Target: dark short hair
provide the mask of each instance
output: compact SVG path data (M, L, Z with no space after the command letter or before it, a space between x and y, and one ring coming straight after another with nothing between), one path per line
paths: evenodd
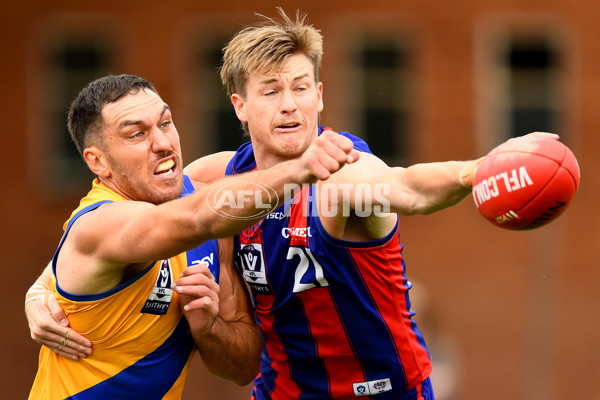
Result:
M122 97L127 94L135 94L141 89L143 90L148 89L158 94L152 83L143 78L134 75L124 74L119 75L109 75L95 80L91 82L83 89L80 92L70 107L68 117L68 129L71 137L81 155L83 155L83 150L93 144L103 146L103 140L100 134L103 122L101 113L103 108L106 104L116 102Z

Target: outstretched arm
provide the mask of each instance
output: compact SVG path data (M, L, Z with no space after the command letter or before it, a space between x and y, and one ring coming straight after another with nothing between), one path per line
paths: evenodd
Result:
M467 161L453 161L417 164L406 168L392 168L380 176L380 182L390 182L390 199L391 211L404 215L423 214L429 214L457 204L470 194L472 185L474 172L483 159Z
M233 239L219 239L220 280L217 286L207 267L198 265L186 269L179 280L175 283L175 290L181 294L180 303L188 320L197 347L208 370L217 376L234 382L239 385L246 385L254 379L258 373L262 342L255 321L251 301L246 287L233 265Z
M327 179L347 163L356 161L359 157L350 140L332 132L325 132L311 144L301 158L281 163L271 168L225 178L201 188L192 194L157 206L139 201L121 201L104 205L80 218L85 218L86 223L78 222L71 229L73 245L77 252L92 255L99 260L104 260L111 268L120 268L124 264L142 263L167 258L214 238L230 236L261 219L267 211L276 207L283 202L287 184L297 184L312 183L320 179ZM236 201L248 195L246 201Z
M361 160L353 165L348 166L332 176L330 182L338 184L342 183L347 185L348 191L345 196L342 190L336 192L339 201L345 201L353 210L366 205L380 207L389 212L407 215L420 214L429 214L457 204L471 193L474 174L478 167L485 157L474 160L464 161L451 161L416 164L406 168L398 167L389 167L375 156L368 154L363 154ZM558 140L558 135L539 132L535 132L528 135L549 137ZM355 190L366 187L370 190Z
M320 204L327 204L332 212L320 214L321 221L328 232L335 237L347 240L368 240L379 239L390 233L397 221L397 215L429 214L457 204L471 193L474 175L479 165L485 158L467 161L453 161L417 164L407 168L397 167L390 167L374 155L363 153L359 161L334 173L328 181L322 183L319 188ZM528 135L549 137L558 140L558 135L536 132Z
M399 168L393 168L390 174L382 178L384 182L390 182L392 186L391 199L392 208L397 212L405 214L429 214L456 204L462 200L471 193L474 175L477 168L486 157L482 157L476 160L466 161L453 161L423 164L418 164L405 169ZM542 132L534 132L525 136L549 137L558 141L559 135Z
M175 203L182 201L195 201L188 197L158 206L139 202L127 201L104 205L87 217L93 215L96 219L88 224L76 224L73 228L91 229L79 245L102 254L99 258L114 260L124 263L167 258L174 254L191 248L206 240L216 236L227 236L241 230L240 226L250 225L250 221L241 218L237 220L218 216L206 206L207 196L212 187L206 186L199 201L189 207L189 212L182 213L176 207L171 215L170 211ZM319 179L326 179L347 162L354 162L360 157L348 142L336 142L337 138L327 138L328 133L312 145L301 160L295 160L273 168L279 173L268 170L247 174L240 178L234 178L228 182L238 180L247 182L251 175L258 181L268 181L273 186L278 185L282 194L283 183L303 181L307 183ZM53 295L48 295L49 304L36 300L29 302L26 306L26 313L32 337L37 342L50 348L59 354L69 357L81 357L91 353L90 341L67 326L58 323L66 318ZM124 218L119 222L117 215L111 211L112 225L106 223L109 219L100 214L117 205L121 209L117 211ZM49 283L52 278L52 271L48 268L42 276ZM231 215L247 212L242 209L232 209ZM169 223L165 223L165 215L171 217ZM270 199L261 199L261 204L266 204ZM277 205L271 200L271 208ZM185 232L186 228L196 233ZM154 233L150 241L149 232ZM145 247L139 243L150 243ZM197 223L187 223L195 219ZM180 239L187 234L187 239ZM179 237L174 244L174 237Z

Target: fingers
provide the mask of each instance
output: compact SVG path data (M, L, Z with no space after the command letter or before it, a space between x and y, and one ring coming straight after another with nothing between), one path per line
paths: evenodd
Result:
M561 137L557 134L546 132L539 132L535 131L537 132L532 132L528 134L523 136L524 137L536 137L547 138L557 140L561 139L559 138Z
M197 311L201 311L205 314L211 316L216 316L219 311L219 307L218 300L213 299L213 297L209 296L203 296L203 297L192 299L186 299L186 303L183 307L186 312Z
M360 158L360 153L358 150L354 149L353 149L348 153L348 157L346 163L347 164L351 164L359 160Z
M91 342L86 338L68 326L68 321L64 313L54 295L50 293L47 297L47 301L35 301L29 302L26 306L26 314L30 328L31 338L39 344L43 345L56 352L57 354L74 359L84 358L92 353ZM62 322L58 322L64 319L67 323Z
M527 136L546 137L558 140L559 139L559 135L554 133L544 132L532 132Z
M180 278L171 286L175 291L180 294L179 302L182 307L191 329L195 336L202 335L210 330L219 312L219 298L220 288L206 264L199 264L188 268L180 275Z
M198 309L210 309L218 305L219 287L214 288L201 284L181 284L179 281L175 287L174 285L174 290L181 295L181 300L180 302L184 311L192 311Z
M89 356L92 351L91 347L81 345L71 338L70 337L74 331L68 330L62 335L54 333L46 333L45 338L40 338L37 342L47 347L59 355L76 360ZM85 340L89 342L86 338Z
M59 305L58 301L54 295L50 295L48 298L48 307L51 314L54 320L63 326L68 326L68 321L63 309Z
M332 173L336 172L346 164L356 162L360 156L358 151L353 148L353 144L351 140L330 130L326 130L312 143L303 156L301 162L308 175L308 182L315 180L325 180L329 178Z
M198 264L185 269L177 281L173 283L172 288L181 294L193 295L200 292L204 293L211 292L216 292L217 296L219 292L219 286L210 270L206 264Z
M40 328L32 331L32 338L38 343L47 347L60 355L74 359L84 358L88 356L92 353L91 342L70 328L63 328L63 332L58 331L49 326L40 325Z
M345 157L341 152L339 156L341 162L350 164L357 161L360 157L360 153L355 149L352 141L346 137L339 134L329 129L322 132L321 137L328 140L345 153Z
M207 264L203 263L199 263L191 266L185 269L180 276L181 277L189 276L194 275L200 273L206 275L206 276L214 281L215 279Z
M171 287L182 296L181 301L184 311L189 311L201 309L209 313L213 312L216 307L218 312L218 297L220 292L220 288L213 275L205 264L198 264L188 268L182 273L180 277Z

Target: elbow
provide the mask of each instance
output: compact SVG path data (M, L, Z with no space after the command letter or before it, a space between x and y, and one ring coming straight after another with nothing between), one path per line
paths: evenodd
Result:
M426 203L424 204L416 205L411 208L409 215L429 215L437 212L447 208L449 204Z
M205 359L205 365L210 373L220 378L228 381L240 386L245 386L253 382L254 379L259 375L260 369L260 365L259 360L249 362L241 360L231 360L231 363L237 363L233 368L231 364L228 368L216 367L207 364Z
M219 377L227 380L239 386L245 386L253 382L255 378L259 375L260 369L260 362L258 358L256 360L248 361L241 361L237 368L233 371L229 371L228 373L219 373L208 368L210 372ZM237 361L231 361L234 362L239 362Z
M421 200L416 198L411 202L406 202L397 212L403 215L409 216L418 215L428 215L438 211L438 208L433 204L429 202L425 201L418 201Z
M231 380L236 384L240 386L244 386L250 384L259 375L260 371L260 364L262 345L262 340L261 342L261 346L256 348L256 350L252 356L247 358L245 363L243 361L243 368L239 370L238 376L234 379Z
M442 209L444 209L442 207L429 206L427 207L423 207L416 210L415 214L425 215L429 215L441 210Z
M259 369L259 365L257 362L256 367L257 368L248 369L248 373L245 374L233 380L233 384L234 383L239 386L245 386L253 382L255 378L259 375L260 370Z

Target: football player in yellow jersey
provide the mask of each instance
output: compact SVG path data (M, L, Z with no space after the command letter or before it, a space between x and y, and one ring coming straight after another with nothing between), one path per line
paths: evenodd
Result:
M336 134L324 134L300 157L268 169L225 179L210 185L193 187L184 175L179 138L169 106L162 100L151 83L132 74L99 78L82 90L72 105L69 114L69 132L89 168L97 176L90 191L65 225L65 233L51 263L51 289L77 331L86 332L90 341L102 349L79 360L64 358L44 347L40 354L39 367L30 398L179 398L193 349L180 343L184 340L198 348L207 367L217 375L241 384L249 382L257 372L261 343L247 305L242 301L221 303L220 288L231 292L239 283L226 273L220 275L219 285L208 266L194 263L192 250L217 237L227 237L260 220L266 212L282 203L286 184L304 184L327 178L346 164L356 161L360 157L349 140ZM252 192L253 201L232 202L213 195L220 190L228 190L230 199L239 199ZM181 274L186 286L169 293L170 285ZM182 361L174 373L167 362L173 358ZM185 296L183 312L178 307L179 295ZM60 349L69 347L69 338L65 336ZM174 375L162 380L162 374ZM269 189L258 192L257 187Z

